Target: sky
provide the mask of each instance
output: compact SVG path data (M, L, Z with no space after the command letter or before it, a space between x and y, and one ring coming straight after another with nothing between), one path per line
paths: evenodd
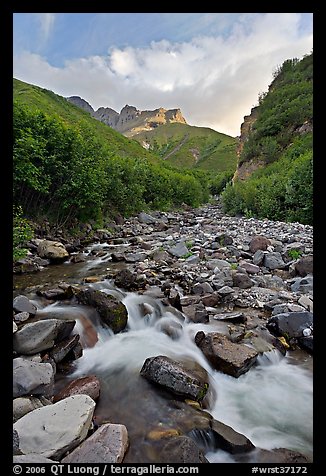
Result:
M209 127L229 135L238 136L243 119L258 102L258 94L267 91L275 71L286 59L301 58L313 50L313 13L308 13L13 13L13 72L15 78L50 90L65 97L75 95L80 96L90 103L95 110L100 107L110 107L119 112L127 103L142 110L159 108L180 108L188 124Z

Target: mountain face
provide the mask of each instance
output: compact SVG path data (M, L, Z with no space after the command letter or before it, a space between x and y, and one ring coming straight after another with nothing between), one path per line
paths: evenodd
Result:
M140 132L153 130L160 125L172 123L178 123L187 124L182 114L180 109L173 109L167 110L163 108L159 108L152 111L151 110L139 111L136 107L127 105L123 107L120 113L117 112L111 108L105 107L101 107L95 111L89 103L78 96L72 96L65 99L88 112L96 119L104 123L127 137L132 137Z

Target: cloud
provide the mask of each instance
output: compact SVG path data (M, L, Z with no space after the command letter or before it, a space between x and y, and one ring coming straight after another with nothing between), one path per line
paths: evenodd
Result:
M211 127L217 130L234 136L239 134L243 118L257 102L259 92L266 91L271 80L273 70L288 58L301 57L312 50L312 35L308 33L300 34L300 14L290 13L272 13L247 17L243 14L230 30L229 35L205 36L198 36L187 42L172 42L165 40L150 43L147 47L137 48L130 46L123 48L110 48L106 56L93 56L66 61L63 68L51 66L44 57L28 52L24 52L14 59L14 76L24 81L44 87L64 96L79 95L91 103L95 109L101 106L111 107L119 111L126 104L134 105L141 109L153 109L161 106L167 108L180 107L188 123L194 125ZM53 20L47 19L47 31L50 31Z
M38 15L37 13L39 23L40 25L41 33L43 41L45 42L49 39L50 35L52 32L55 20L55 14L53 13L39 13Z

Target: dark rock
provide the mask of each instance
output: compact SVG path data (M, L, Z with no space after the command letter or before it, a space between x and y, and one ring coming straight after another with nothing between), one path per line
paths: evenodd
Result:
M185 245L183 241L181 241L174 246L169 248L168 249L167 251L173 256L178 258L183 257L183 256L188 254L189 250L188 249Z
M142 212L138 215L138 219L140 223L149 224L154 224L158 221L150 215L144 212Z
M276 463L280 464L285 463L295 464L298 463L307 463L311 462L307 457L300 453L295 451L283 448L279 448L271 450L259 449L255 450L255 463L265 464L270 463Z
M13 268L13 273L16 274L20 274L35 273L40 271L41 269L40 265L36 262L35 261L28 258L25 259L17 262L16 262Z
M65 360L76 360L82 356L83 354L83 350L82 346L79 341L76 346L71 350L69 352L67 355Z
M79 253L77 254L72 256L70 260L70 262L74 263L78 263L86 261L86 257L81 253Z
M153 252L152 257L153 260L158 262L163 261L167 261L171 260L171 258L169 254L166 251L162 250L157 250Z
M307 275L308 274L312 274L313 272L313 255L308 255L301 258L296 262L294 266L297 273L298 274L303 277Z
M114 333L117 333L121 331L126 327L128 316L126 307L114 297L97 290L91 289L84 289L77 292L76 296L77 300L83 304L90 306L96 309L102 321L111 328Z
M169 292L168 301L171 305L172 306L182 312L182 307L180 301L180 296L178 292L174 289L173 289Z
M271 252L265 254L263 263L265 267L272 270L279 269L283 269L286 265L283 260L282 255L278 252Z
M73 295L73 293L71 287L69 287L65 289L58 288L46 290L45 291L41 290L37 290L38 295L50 300L57 300L70 299Z
M17 430L14 429L13 432L13 455L21 455L22 453L20 449L19 448L19 436Z
M221 422L216 420L212 420L211 425L214 435L217 447L232 454L241 453L251 451L255 448L251 441L244 435L235 431L229 426Z
M16 296L13 300L13 307L14 311L18 313L25 312L29 313L33 317L36 313L37 309L35 305L31 303L31 302L27 297L23 295L18 295L20 296Z
M253 264L259 266L261 266L262 265L264 260L265 254L262 250L258 250L254 253L253 260Z
M164 446L160 454L158 463L196 463L194 464L203 463L209 463L201 450L191 438L187 436L182 436L178 437L169 438L167 443Z
M125 255L122 253L112 253L111 256L112 262L118 262L125 261Z
M84 377L74 380L67 385L58 393L54 397L53 401L54 403L58 401L73 395L78 395L85 394L89 396L94 400L98 400L100 393L100 383L97 377L90 375L91 376Z
M234 377L238 377L249 370L251 366L255 363L258 353L254 350L245 345L233 343L225 336L216 332L205 335L201 330L195 337L195 343L202 351L214 368Z
M193 287L193 293L196 294L202 295L203 294L209 293L213 293L214 291L210 284L208 282L205 282L201 283L196 283Z
M313 325L313 313L306 311L302 312L290 312L286 313L278 314L274 316L268 321L266 326L271 333L277 336L282 336L287 339L303 337L303 330Z
M218 294L214 292L215 293L208 294L204 296L202 296L201 300L204 305L209 307L213 307L217 305L221 300L221 298Z
M251 240L249 244L249 248L252 253L256 253L257 250L263 250L263 251L267 250L267 248L271 243L269 239L264 236L260 235L255 235Z
M15 333L13 340L13 348L18 353L30 355L53 347L55 342L62 340L69 336L76 322L75 320L70 320L49 319L45 320L41 320L24 325L20 330Z
M115 277L114 282L117 286L123 289L125 289L129 291L138 290L144 288L146 284L146 280L142 277L136 273L134 273L127 269L123 269L118 272Z
M247 273L252 274L256 274L260 272L260 267L255 264L250 263L245 261L241 261L239 264Z
M309 336L304 336L299 338L298 341L299 346L308 352L308 353L313 354L313 336L311 335Z
M233 276L233 285L242 289L246 289L252 287L254 283L253 282L249 277L247 274L241 273L235 273Z
M76 334L71 337L69 337L61 341L57 344L54 347L50 352L50 355L56 363L61 362L72 349L78 344L79 340L79 336L80 335Z
M186 306L183 310L184 314L193 322L198 323L205 323L209 322L209 315L203 303L199 303L197 304Z
M224 233L216 235L215 240L217 242L223 247L228 245L232 245L233 243L233 239L231 236Z
M205 396L207 392L209 384L207 374L204 380L198 371L190 370L183 364L181 364L165 356L157 356L146 359L139 374L151 382L152 382L164 387L165 388L175 394L198 401L201 401Z

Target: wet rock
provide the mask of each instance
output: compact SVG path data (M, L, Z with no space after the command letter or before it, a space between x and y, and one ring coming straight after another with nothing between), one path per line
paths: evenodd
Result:
M137 273L133 273L128 269L124 269L119 271L115 277L114 282L118 287L131 291L140 289L144 284L144 281L139 279Z
M209 322L209 315L203 303L198 303L198 304L186 306L183 310L184 314L193 322L198 323L205 323Z
M63 463L121 463L128 448L129 444L128 433L125 425L108 423L104 424L67 456L60 461Z
M74 380L64 387L60 392L55 395L53 399L54 403L60 400L62 400L70 396L77 395L87 395L94 400L98 400L100 393L100 383L97 377L91 374L90 376L78 378L79 379Z
M72 350L71 349L67 355L65 360L76 360L82 356L83 354L83 348L79 341ZM96 340L93 345L98 341ZM97 334L96 337L97 339Z
M13 269L13 273L16 274L26 274L39 272L41 269L40 265L32 259L26 258L27 259L17 261L14 266Z
M114 297L97 290L91 289L83 289L76 293L77 300L83 304L90 306L96 309L102 321L111 328L114 333L117 333L121 331L126 327L128 316L126 307Z
M174 289L173 289L169 292L168 301L170 305L182 312L182 308L180 300L180 296L178 292Z
M241 289L247 289L253 286L254 284L247 274L241 273L235 273L233 276L233 285L240 288Z
M42 258L48 259L53 263L58 263L66 261L69 257L69 254L62 243L56 241L42 240L41 241L38 246L37 251L38 255Z
M201 349L205 356L216 369L234 377L238 377L249 370L256 360L258 353L254 350L245 345L233 343L225 336L216 332L205 334L202 330L195 335L195 344Z
M181 437L170 438L163 448L160 454L159 459L159 463L202 463L209 463L203 453L193 440L189 437L185 436L179 436Z
M46 290L45 291L41 290L37 290L38 295L50 300L55 300L70 299L73 295L73 293L71 287L67 287L66 289L58 288Z
M16 314L15 313L14 319L16 323L20 323L24 322L30 318L30 314L27 312L20 312Z
M53 392L54 373L52 366L48 363L41 363L30 361L20 358L13 359L13 398L25 395L42 395L48 397L52 396Z
M59 459L68 451L72 450L86 438L91 422L95 407L95 403L88 395L76 395L67 398L57 403L39 408L25 415L14 424L14 428L18 433L21 451L25 454L35 454L50 458Z
M13 421L15 422L26 414L36 409L53 403L51 401L42 396L38 398L36 397L26 396L28 397L18 397L13 400Z
M151 430L147 435L148 439L156 441L167 438L179 436L180 435L180 431L176 429L170 428L165 429L159 428L157 429ZM199 403L198 402L194 402L194 403L200 407Z
M15 333L13 341L13 348L18 353L30 355L45 350L52 348L54 345L55 341L60 341L69 335L75 325L76 321L72 320L66 320L66 321L55 319L49 319L47 320L42 320L27 324L17 332Z
M244 435L235 431L234 429L227 425L221 422L216 420L212 420L211 425L214 434L215 440L217 447L232 454L241 453L251 451L255 448L251 441Z
M308 353L313 354L313 336L311 335L309 336L304 336L299 338L298 341L300 347L308 352Z
M306 311L304 312L292 312L279 314L273 317L268 321L266 325L269 331L273 334L277 336L282 336L287 339L303 337L303 330L313 325L313 313Z
M153 382L178 395L198 401L201 401L206 395L208 388L208 377L204 380L197 371L187 369L185 365L175 361L165 356L157 356L146 359L139 374L151 382Z
M33 317L36 313L37 309L35 305L25 296L21 295L17 296L13 299L13 308L16 313L28 312L27 313Z
M264 236L260 235L256 235L251 239L249 244L249 248L252 253L256 253L258 249L259 250L266 251L268 246L270 245L270 240Z
M169 253L173 256L179 258L184 256L188 254L189 250L188 249L185 245L183 241L181 241L174 246L167 249L168 253Z
M71 263L77 263L84 262L86 261L86 257L81 253L79 253L77 254L72 256L70 260Z
M306 255L308 256L304 256L297 261L294 266L297 273L298 274L303 277L307 275L308 274L312 274L313 272L313 255Z
M120 262L125 261L125 254L123 253L112 253L111 256L112 262Z
M265 254L263 263L265 267L272 270L279 269L283 269L286 265L283 260L282 255L278 252L270 252Z
M55 362L56 363L61 362L74 347L78 344L79 340L79 336L80 335L76 334L71 337L69 337L61 341L57 344L53 348L50 353L50 357L52 357Z
M293 464L300 463L307 463L311 462L307 457L300 453L295 451L283 448L279 448L271 450L259 449L257 448L254 453L255 463L259 463L263 464L270 463L276 463L280 464L285 463L289 463Z

